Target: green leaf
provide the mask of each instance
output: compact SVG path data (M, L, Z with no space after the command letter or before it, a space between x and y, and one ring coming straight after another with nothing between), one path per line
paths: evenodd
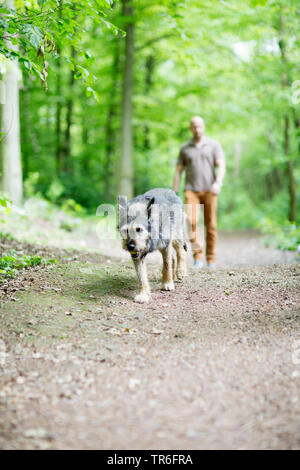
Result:
M22 26L21 32L26 36L29 41L30 44L36 49L38 49L41 43L42 38L43 34L39 27L31 25L32 24L26 24Z
M77 64L77 69L79 69L79 71L77 73L83 74L86 78L89 77L90 74L88 70L85 68Z
M87 87L87 96L91 96L92 95L98 103L99 101L100 103L100 98L96 91L91 87Z

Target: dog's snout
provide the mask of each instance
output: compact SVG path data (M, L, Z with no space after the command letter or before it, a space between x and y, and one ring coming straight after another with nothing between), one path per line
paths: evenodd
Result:
M129 251L131 251L135 249L135 242L133 240L129 240L127 243L127 247Z

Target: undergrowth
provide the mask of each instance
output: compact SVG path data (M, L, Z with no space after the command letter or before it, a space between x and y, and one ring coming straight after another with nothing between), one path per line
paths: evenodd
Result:
M40 256L34 256L23 254L22 255L18 254L14 251L10 251L10 252L0 257L0 281L5 278L14 278L18 272L18 271L32 267L35 267L40 265L47 266L58 262L57 258L43 258Z

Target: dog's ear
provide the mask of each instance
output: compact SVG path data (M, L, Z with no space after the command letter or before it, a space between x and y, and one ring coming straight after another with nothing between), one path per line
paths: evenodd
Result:
M124 196L120 196L119 194L118 199L118 229L127 223L127 198Z
M155 201L155 197L147 197L146 199L149 201L147 205L148 216L149 214L150 216L151 207L154 203Z
M127 207L127 200L126 196L122 196L120 195L119 194L118 199L119 210L125 209L126 211Z

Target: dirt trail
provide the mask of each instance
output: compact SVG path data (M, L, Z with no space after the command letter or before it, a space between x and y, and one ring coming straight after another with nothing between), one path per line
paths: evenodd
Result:
M2 302L0 314L0 449L142 449L216 449L251 448L300 449L300 270L294 256L264 248L256 236L219 240L219 267L215 270L191 270L184 283L177 283L175 293L160 291L160 267L155 256L148 265L153 293L152 303L145 305L136 304L132 301L136 288L135 272L123 253L121 259L76 255L66 263L22 274L22 289L14 292L12 300Z
M220 232L218 236L217 261L218 267L243 266L263 266L277 264L287 264L296 262L297 256L295 252L283 251L277 249L273 247L266 247L263 238L258 231L252 230L244 231ZM111 255L113 259L117 259L130 260L130 255L123 250L119 241L101 242L95 235L91 234L86 245L91 247L98 248L101 253ZM161 264L161 255L158 251L147 256L147 262L151 264ZM189 246L188 257L188 263L192 267L192 253Z

